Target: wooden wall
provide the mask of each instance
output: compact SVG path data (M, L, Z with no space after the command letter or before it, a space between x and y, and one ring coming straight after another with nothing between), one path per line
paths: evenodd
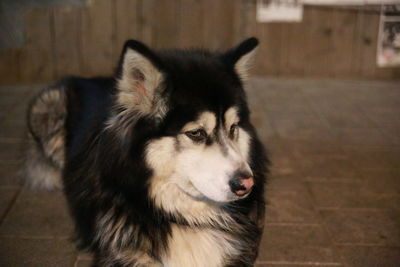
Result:
M361 11L342 10L326 7L306 7L302 23L257 23L255 19L255 1L249 0L92 0L89 6L78 8L54 8L32 9L26 14L25 43L23 47L0 51L0 83L17 83L48 82L68 74L87 76L111 74L124 41L129 38L139 39L156 48L179 47L205 47L213 49L223 49L228 48L245 37L256 36L260 39L261 45L253 72L258 75L293 77L351 78L380 78L387 79L400 78L400 68L377 68L376 61L377 32L379 19L378 14Z

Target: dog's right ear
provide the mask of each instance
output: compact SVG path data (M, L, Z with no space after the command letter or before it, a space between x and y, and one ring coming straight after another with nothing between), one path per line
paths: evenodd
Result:
M121 107L125 109L134 111L144 116L159 115L160 108L157 104L161 93L164 79L164 75L161 70L161 63L157 56L145 45L140 42L133 40L128 40L125 44L121 55L117 73L117 104Z
M259 42L257 38L253 37L245 40L235 47L227 51L223 56L224 61L233 67L235 71L240 78L240 79L244 80L248 79L249 74L249 70L255 57L256 52Z

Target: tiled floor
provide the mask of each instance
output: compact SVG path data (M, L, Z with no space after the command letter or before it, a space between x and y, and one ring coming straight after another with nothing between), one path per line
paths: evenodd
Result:
M400 266L400 83L378 81L279 80L258 78L252 80L249 86L249 98L253 111L253 119L263 140L270 151L273 163L272 176L267 192L269 203L264 236L258 266L357 266L361 267L378 266ZM69 240L72 227L65 205L65 200L60 192L34 192L23 187L17 180L17 173L20 168L19 160L26 143L24 136L24 112L28 98L39 86L0 86L0 266L88 266L89 261L86 255L79 254Z

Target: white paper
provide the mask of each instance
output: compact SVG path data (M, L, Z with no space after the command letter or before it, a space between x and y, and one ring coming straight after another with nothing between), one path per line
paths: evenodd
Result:
M257 21L260 22L300 22L302 19L303 11L303 7L298 1L294 0L283 0L279 1L269 0L257 0Z
M389 14L387 8L383 7L380 20L378 39L377 56L377 65L380 67L391 67L400 66L400 7L392 6Z

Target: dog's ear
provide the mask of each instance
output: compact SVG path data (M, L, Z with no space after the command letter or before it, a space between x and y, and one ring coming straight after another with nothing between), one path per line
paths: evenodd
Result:
M223 56L223 60L232 66L233 66L235 71L242 80L246 80L249 76L249 70L255 57L257 49L256 49L259 43L258 39L254 37L245 40L235 47L227 51Z
M159 116L160 108L159 103L161 100L161 95L164 78L164 75L161 69L161 63L157 56L146 45L134 40L128 40L125 44L121 55L119 65L117 71L117 104L125 109L134 111L141 115L148 116L154 115Z

